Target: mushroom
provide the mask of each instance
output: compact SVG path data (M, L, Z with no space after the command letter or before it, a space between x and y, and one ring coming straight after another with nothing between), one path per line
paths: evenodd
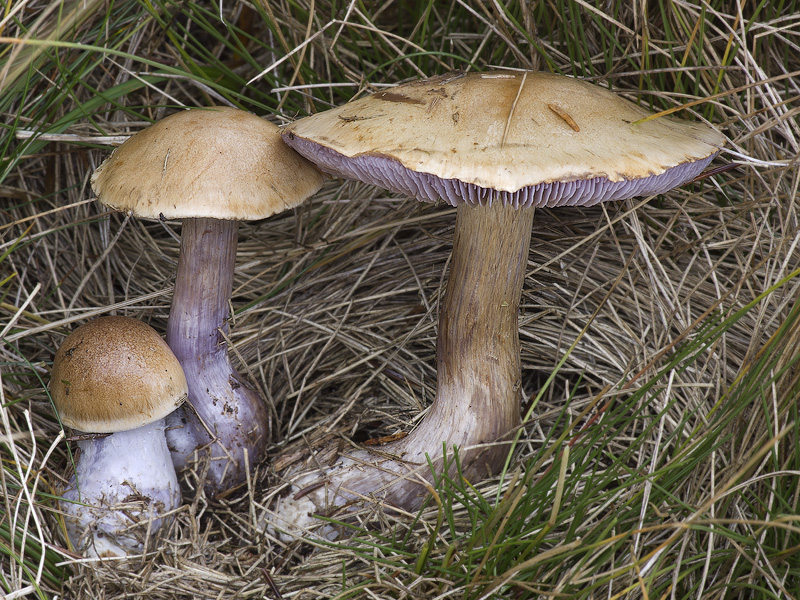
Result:
M92 186L102 204L144 218L183 219L176 279L165 338L184 368L189 384L189 410L181 410L169 418L167 436L177 470L183 470L190 461L199 461L198 473L204 471L203 461L209 461L204 490L213 497L246 481L248 463L253 469L270 439L270 418L264 401L231 365L226 342L237 246L238 220L261 219L298 205L319 189L325 176L312 165L282 143L277 126L246 111L223 107L178 112L135 134L113 152L92 176Z
M437 346L437 395L423 420L408 436L380 447L379 454L363 448L343 455L331 466L296 477L292 496L282 499L275 512L286 527L311 525L310 512L322 513L367 497L411 511L419 507L433 478L429 464L441 471L444 449L459 448L462 475L475 482L498 470L508 450L508 436L520 423L520 356L517 318L535 207L589 206L599 202L657 194L695 178L716 155L725 138L714 129L703 124L668 118L645 119L650 113L609 91L579 80L544 72L457 73L409 83L294 122L282 132L287 143L328 173L367 182L426 201L443 200L457 208L451 270L440 312Z
M79 437L75 469L61 503L69 539L75 549L90 556L107 557L143 553L147 539L155 539L173 511L181 505L180 489L165 437L165 417L185 401L189 391L182 368L169 347L153 328L135 319L124 317L101 317L78 327L64 341L55 354L50 389L51 397L63 425L88 434Z

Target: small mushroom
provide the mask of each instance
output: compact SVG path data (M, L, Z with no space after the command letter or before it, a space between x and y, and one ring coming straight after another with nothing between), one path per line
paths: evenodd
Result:
M282 132L286 142L329 174L367 182L426 201L441 200L458 207L451 270L440 312L437 346L437 396L424 419L407 437L381 447L378 454L365 449L349 452L330 467L296 478L292 494L276 510L278 518L296 526L311 524L310 512L324 513L366 496L410 511L418 508L428 492L422 481L432 481L428 460L440 470L444 448L459 447L462 473L474 483L499 468L508 450L508 435L520 422L520 356L517 318L535 208L592 204L660 193L695 178L716 155L725 138L714 129L702 124L669 118L641 121L650 113L609 91L579 80L542 72L499 72L457 73L402 85L295 122Z
M156 539L172 511L181 506L180 488L165 437L165 418L186 400L188 393L187 383L178 360L155 330L140 321L125 317L101 317L78 327L64 341L55 354L50 392L61 422L66 426L89 435L79 435L75 469L61 503L69 539L75 549L90 556L109 557L143 553L147 539Z
M225 107L197 109L178 112L135 134L115 151L92 175L92 186L101 204L145 218L183 218L176 280L165 338L184 368L189 384L189 403L192 410L180 410L169 419L167 435L177 470L182 470L191 461L209 460L205 485L206 493L213 497L246 481L246 464L254 468L269 441L271 430L265 402L231 365L226 340L235 265L239 220L262 219L300 204L320 188L324 177L314 166L283 144L276 125L247 112Z

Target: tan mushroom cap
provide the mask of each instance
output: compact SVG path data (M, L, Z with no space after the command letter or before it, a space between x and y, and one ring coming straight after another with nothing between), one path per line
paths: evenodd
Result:
M635 123L652 113L601 87L567 77L548 73L499 71L486 73L452 74L403 85L300 120L289 126L285 135L306 139L347 157L376 156L391 158L412 171L511 193L522 188L543 183L604 178L611 182L638 179L660 174L676 166L711 157L725 141L724 135L704 124L666 117Z
M124 317L100 317L80 326L65 339L55 355L50 390L53 401L63 424L83 432L104 433L130 430L146 425L166 416L185 401L188 395L188 388L182 367L166 343L153 328L135 319Z
M214 218L230 220L252 220L264 218L300 204L321 187L325 176L309 162L283 143L277 126L249 112L227 107L217 107L209 109L192 109L173 114L135 134L119 147L93 174L91 184L100 202L112 208L146 218Z

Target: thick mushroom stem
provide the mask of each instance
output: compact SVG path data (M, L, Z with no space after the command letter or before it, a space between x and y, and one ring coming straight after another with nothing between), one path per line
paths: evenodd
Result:
M167 438L175 466L180 471L193 461L201 474L208 460L208 468L204 485L207 494L215 496L244 482L247 476L247 464L251 470L269 442L270 428L266 405L258 393L252 390L231 364L223 332L228 332L229 302L232 291L238 231L238 221L204 218L183 220L180 252L174 294L167 326L166 340L183 367L189 388L188 407L181 407L168 417Z
M489 207L471 207L462 204L458 207L451 270L440 314L437 344L437 399L426 419L453 427L449 440L457 434L465 437L459 442L449 441L461 447L498 441L519 424L521 374L518 314L529 249L534 209L498 205ZM482 478L495 472L507 453L508 445L496 444L461 457L465 476ZM476 460L469 459L474 453Z
M534 209L497 205L489 207L459 206L458 210L451 270L440 314L437 350L437 397L420 425L405 438L380 447L378 452L364 450L350 451L324 472L309 473L294 483L293 495L283 499L275 511L275 525L287 531L315 524L310 514L336 514L336 509L353 500L367 497L407 510L416 510L429 492L424 483L433 480L428 460L441 472L445 447L451 459L453 446L458 447L463 476L479 480L497 471L508 451L508 434L520 423L520 360L518 326L518 311L528 254Z
M61 502L67 533L74 548L87 556L109 557L139 554L145 551L147 541L155 538L171 512L180 506L181 500L179 485L164 435L165 423L163 419L140 428L79 441L76 469Z

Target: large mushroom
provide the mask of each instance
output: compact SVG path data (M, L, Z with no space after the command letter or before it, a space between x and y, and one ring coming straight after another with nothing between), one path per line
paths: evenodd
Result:
M180 488L165 437L165 418L186 400L188 393L187 383L177 358L154 329L138 320L126 317L101 317L78 327L64 341L55 354L50 392L62 424L86 434L79 436L75 469L61 503L68 535L74 548L90 556L108 557L142 553L148 539L155 540L171 512L180 507Z
M181 410L169 419L167 437L178 470L195 461L204 470L203 460L209 463L204 489L213 497L246 481L248 463L253 469L269 441L271 428L265 401L237 372L229 358L226 340L240 220L262 219L300 204L321 187L324 176L310 163L283 144L277 126L246 111L223 107L180 111L129 137L92 175L92 186L102 204L140 217L158 219L183 219L176 280L165 338L183 366L189 385L189 410Z
M406 84L300 120L283 130L285 142L330 174L364 181L427 201L441 200L458 207L451 270L440 311L437 347L437 395L425 418L407 437L380 447L379 454L366 449L345 453L330 467L318 468L293 480L292 495L282 500L276 510L277 526L312 524L309 513L325 513L359 499L369 498L408 510L417 508L428 493L425 483L432 480L429 464L441 470L443 449L459 448L463 474L475 482L498 469L509 447L501 442L520 422L520 356L517 318L535 207L588 206L605 201L657 194L696 178L724 144L723 135L703 124L664 117L643 121L650 113L606 89L567 77L537 72L455 73Z

